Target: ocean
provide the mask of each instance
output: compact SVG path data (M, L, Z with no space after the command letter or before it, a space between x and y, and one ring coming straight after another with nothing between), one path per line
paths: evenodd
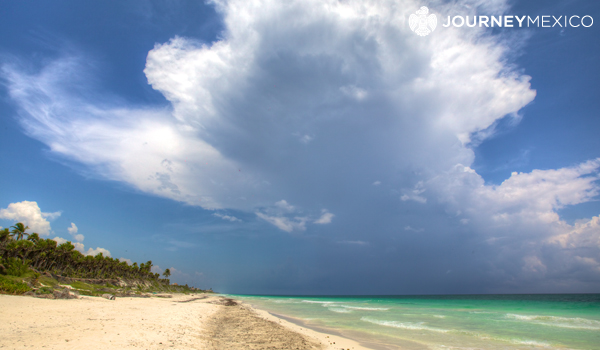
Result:
M230 295L233 297L274 314L301 320L307 327L318 328L339 333L369 345L378 345L382 348L423 349L447 350L458 349L600 349L600 294L576 294L572 295L460 295L438 296L331 296L323 297Z

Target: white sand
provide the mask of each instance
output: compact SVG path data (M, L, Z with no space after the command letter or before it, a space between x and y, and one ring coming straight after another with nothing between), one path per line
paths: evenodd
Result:
M272 321L280 324L293 331L301 334L313 339L323 346L323 349L332 350L346 349L363 350L372 350L361 345L356 341L339 336L316 331L287 321L274 316L263 310L254 309L260 316Z
M0 295L0 349L168 349L297 349L341 349L368 350L352 340L313 331L278 318L262 310L255 310L247 305L229 306L217 305L224 300L216 296L184 302L199 296L195 295L176 295L172 298L118 298L112 301L97 297L85 297L69 300L52 300L21 296Z

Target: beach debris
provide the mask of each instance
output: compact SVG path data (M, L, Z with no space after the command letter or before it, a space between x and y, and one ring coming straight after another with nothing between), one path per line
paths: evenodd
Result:
M76 299L80 296L78 292L74 290L70 290L65 288L66 289L58 290L54 290L53 293L55 299Z
M146 294L142 293L140 294L134 294L129 297L147 298L150 298L151 296L150 294Z
M114 300L117 298L114 295L110 294L102 294L102 297L109 300Z
M312 339L300 333L291 330L278 324L278 323L263 317L252 309L246 308L242 302L238 307L227 307L219 308L216 314L212 315L207 323L205 330L205 336L212 341L206 350L237 349L291 349L310 350L325 349ZM220 297L221 300L210 300L223 302L228 298Z
M231 299L226 299L224 304L222 305L229 306L234 306L238 305L238 303Z
M214 304L226 306L234 306L238 305L238 303L232 299L228 298L221 297L217 300L211 301L208 303Z
M54 299L79 299L79 294L76 290L62 289L53 289L49 287L43 287L41 288L37 288L32 291L25 293L25 295L29 295L37 298Z
M153 296L156 296L154 297L165 298L172 298L173 296L169 294L157 294Z
M199 297L186 300L182 301L177 301L180 303L184 303L191 302L197 300L199 300L207 298L207 296L202 296L204 297Z

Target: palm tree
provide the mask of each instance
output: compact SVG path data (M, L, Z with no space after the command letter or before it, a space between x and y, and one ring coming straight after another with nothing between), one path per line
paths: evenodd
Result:
M167 268L167 270L166 268L163 274L164 277L167 278L171 275L170 269Z
M0 230L0 243L1 243L5 241L9 238L10 234L10 232L8 228L3 228L5 229Z
M32 241L32 242L36 243L40 241L40 238L38 234L34 232L30 236L29 234L28 240Z
M21 222L17 223L13 226L10 227L13 228L12 232L11 232L13 236L16 236L16 239L19 240L23 239L24 235L28 235L26 236L30 235L24 231L30 228L28 226L24 226Z

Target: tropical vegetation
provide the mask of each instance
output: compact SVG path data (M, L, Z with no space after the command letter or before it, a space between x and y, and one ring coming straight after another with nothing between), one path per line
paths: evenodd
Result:
M137 292L154 290L165 291L191 291L200 290L186 286L171 286L168 277L172 274L168 268L164 272L164 279L160 279L160 274L151 271L153 265L151 261L139 264L135 262L130 265L126 262L106 256L100 253L94 256L87 256L76 250L74 245L70 242L59 244L51 239L41 239L37 233L26 233L29 228L21 223L16 223L11 230L7 228L0 230L0 292L15 294L21 294L31 289L27 286L34 288L41 275L51 276L51 279L69 279L69 281L79 281L89 285L106 284L112 287L116 284L137 286ZM29 277L29 283L25 283L14 277ZM87 291L93 291L96 289L88 286ZM57 284L50 281L46 281L51 284Z

